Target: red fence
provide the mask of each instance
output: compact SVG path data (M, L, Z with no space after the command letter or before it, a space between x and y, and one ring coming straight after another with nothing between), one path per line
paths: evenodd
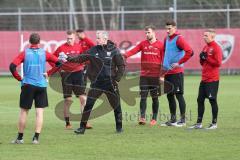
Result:
M240 69L240 29L218 29L217 32L216 40L221 46L223 50L223 62L222 69ZM7 32L0 32L0 56L1 54L0 63L0 72L8 72L8 67L12 59L18 54L20 50L27 46L30 32L21 32L23 33L15 32ZM185 69L200 69L200 65L198 61L198 55L201 50L205 44L202 38L204 30L201 29L197 30L187 29L189 30L178 30L185 38L189 43L193 49L195 54L185 65ZM144 31L135 30L133 31L110 31L110 39L117 43L118 46L123 52L128 49L132 47L137 43L145 39ZM65 39L65 32L61 32L57 31L53 32L49 31L39 32L41 36L41 43L44 48L50 52L53 52L60 44L64 43ZM162 41L166 35L165 30L158 30L157 33L157 38ZM139 54L132 57L127 61L130 63L138 63L140 58ZM95 31L91 31L86 33L91 39L95 40Z

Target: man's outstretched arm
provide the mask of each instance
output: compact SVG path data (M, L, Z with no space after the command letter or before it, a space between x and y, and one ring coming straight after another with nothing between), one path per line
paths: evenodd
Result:
M88 61L90 56L88 52L85 52L77 56L67 56L66 60L69 62L76 63L82 63Z

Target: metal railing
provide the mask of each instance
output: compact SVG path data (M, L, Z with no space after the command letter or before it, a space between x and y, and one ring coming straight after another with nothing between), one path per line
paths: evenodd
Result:
M84 28L88 30L104 29L113 30L118 30L141 29L146 25L150 23L155 24L159 28L164 28L164 23L167 19L171 18L176 20L179 28L203 28L207 27L216 28L239 28L240 26L239 15L240 17L240 8L236 8L232 9L227 4L226 8L220 9L178 9L175 7L171 7L167 10L126 10L124 6L120 7L120 9L116 11L73 11L70 9L63 11L51 11L37 12L27 11L20 8L15 12L0 12L0 30L62 30L80 28ZM115 28L111 28L110 23L113 19L116 23ZM83 16L87 16L89 24L84 23L84 19Z

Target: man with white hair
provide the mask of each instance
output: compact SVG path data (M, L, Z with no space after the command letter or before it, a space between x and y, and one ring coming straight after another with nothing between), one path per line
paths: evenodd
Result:
M97 99L104 93L105 93L107 97L110 104L114 111L115 120L116 124L116 132L121 134L122 130L122 114L120 101L120 97L118 87L118 83L123 75L125 68L124 60L121 55L119 50L113 42L108 39L108 32L104 31L96 31L96 39L97 45L93 47L89 50L82 54L74 57L66 56L68 55L63 55L60 59L75 63L81 63L89 61L87 75L91 82L90 89L87 96L87 100L86 105L83 112L80 125L80 128L74 131L77 134L84 134L86 127L87 122L89 118L91 111Z

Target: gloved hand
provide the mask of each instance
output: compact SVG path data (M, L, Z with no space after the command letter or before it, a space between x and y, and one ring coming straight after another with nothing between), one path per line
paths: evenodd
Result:
M67 60L68 56L63 52L59 53L58 61L59 60L63 62L67 62Z
M61 62L64 62L60 60L56 62L55 65L57 67L61 67L63 63Z
M201 61L205 61L207 58L207 53L206 52L202 52L199 54L200 60Z

